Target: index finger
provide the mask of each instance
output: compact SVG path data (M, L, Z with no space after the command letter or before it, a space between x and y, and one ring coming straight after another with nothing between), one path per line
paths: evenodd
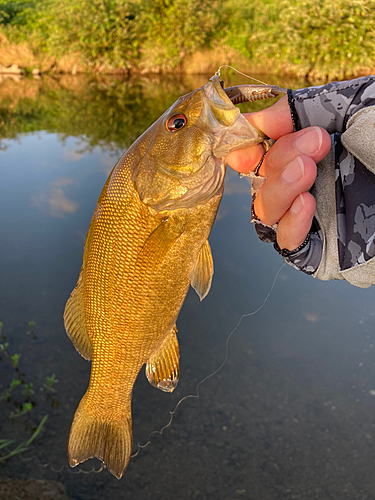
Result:
M283 136L293 132L293 125L292 118L286 95L272 106L258 112L246 114L244 115L250 123L272 139L276 140Z
M269 137L276 140L282 136L293 132L293 124L291 115L286 95L272 106L261 111L253 113L244 114L248 122L263 132ZM255 169L264 153L264 149L261 145L257 145L231 152L226 158L227 163L235 170L242 173L246 173Z

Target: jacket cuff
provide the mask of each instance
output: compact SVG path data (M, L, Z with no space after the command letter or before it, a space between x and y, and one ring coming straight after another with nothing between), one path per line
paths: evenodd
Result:
M295 101L293 95L293 91L289 88L287 92L288 104L289 106L292 119L293 127L293 131L295 132L301 130L301 125L295 105Z

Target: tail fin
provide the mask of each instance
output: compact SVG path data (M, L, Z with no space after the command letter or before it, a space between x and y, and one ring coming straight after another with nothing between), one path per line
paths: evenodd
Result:
M127 467L131 456L132 448L132 425L131 412L126 420L118 421L109 420L105 421L92 417L87 411L85 407L85 396L81 401L76 411L69 435L68 446L68 457L70 466L74 467L90 458L95 457L103 461L107 468L117 479L121 478Z

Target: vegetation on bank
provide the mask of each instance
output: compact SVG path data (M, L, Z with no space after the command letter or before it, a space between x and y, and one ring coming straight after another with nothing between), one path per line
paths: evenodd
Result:
M235 0L13 0L0 0L0 31L11 42L19 44L25 42L38 54L50 54L60 58L70 53L88 68L109 72L114 69L152 71L170 71L182 67L190 55L205 49L212 49L223 44L234 49L248 60L249 64L266 69L283 70L300 74L310 74L342 77L370 70L375 66L375 56L372 49L375 41L375 0L258 0L251 2Z
M11 436L5 438L3 433L9 431L5 421L0 422L2 430L0 442L0 466L5 461L23 452L27 451L29 447L41 432L48 418L48 414L44 415L37 425L35 423L35 417L32 413L36 412L35 407L47 402L49 406L56 406L57 403L51 395L56 391L53 387L58 381L54 374L47 377L38 392L34 383L27 379L25 374L21 371L20 364L21 354L17 353L11 354L8 338L2 332L3 325L0 321L0 362L3 361L10 365L11 371L8 370L7 377L3 377L0 387L0 404L10 406L12 411L7 410L2 412L2 416L8 414L7 421L17 422L27 429L28 437L22 442L17 444L20 434L20 429L13 429ZM34 331L35 322L29 321L29 329L26 334L32 341L37 339Z

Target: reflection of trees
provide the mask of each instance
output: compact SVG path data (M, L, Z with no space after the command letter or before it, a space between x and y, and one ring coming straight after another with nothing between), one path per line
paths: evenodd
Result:
M39 80L25 79L20 82L8 80L0 83L0 139L17 138L18 134L43 130L58 133L63 141L66 136L74 136L82 138L83 150L90 150L95 146L99 146L104 150L124 150L181 95L186 93L202 83L191 81L187 84L173 80L154 78L150 79L124 80L112 78L91 79L86 77L65 76L58 80L48 77Z
M163 113L177 98L206 83L209 77L202 75L190 75L181 77L183 81L176 78L160 77L156 76L125 80L120 78L110 77L92 78L94 77L65 75L58 79L46 76L39 80L27 78L17 82L7 79L0 83L0 148L2 139L17 138L18 134L43 130L58 133L62 142L66 136L80 137L82 144L81 152L90 150L95 146L114 151L118 154L131 145L137 137ZM275 103L271 101L258 101L244 108L254 111ZM228 86L249 81L236 75L232 80L227 76L224 81ZM283 86L289 86L290 82Z

